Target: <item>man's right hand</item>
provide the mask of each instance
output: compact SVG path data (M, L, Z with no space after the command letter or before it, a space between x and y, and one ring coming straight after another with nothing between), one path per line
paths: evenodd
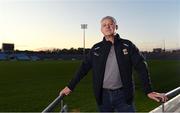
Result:
M62 90L60 91L59 95L61 96L66 95L66 96L70 94L72 92L67 86Z

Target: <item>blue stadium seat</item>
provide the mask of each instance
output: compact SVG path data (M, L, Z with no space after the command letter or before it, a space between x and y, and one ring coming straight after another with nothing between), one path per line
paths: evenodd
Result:
M41 59L39 57L34 55L35 56L30 56L31 60L36 61Z
M6 60L8 58L5 56L8 56L4 53L0 53L0 60Z
M25 54L21 53L19 54L14 54L15 58L18 60L30 60L30 58Z

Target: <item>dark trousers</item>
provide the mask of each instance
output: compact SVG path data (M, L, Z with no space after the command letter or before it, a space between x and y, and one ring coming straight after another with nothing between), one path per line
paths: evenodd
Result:
M102 112L135 112L135 109L134 104L130 104L130 105L126 103L125 96L124 92L122 88L114 90L104 89L103 88L102 97L102 104L97 107L99 107L99 111Z

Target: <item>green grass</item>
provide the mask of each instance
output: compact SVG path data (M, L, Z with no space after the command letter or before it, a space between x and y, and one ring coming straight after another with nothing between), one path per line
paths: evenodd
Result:
M27 111L32 112L37 111L37 112L41 111L53 100L58 96L59 92L68 82L72 77L79 66L81 62L79 61L39 61L35 62L27 61L0 61L0 111L14 111L18 112L22 111L23 112ZM179 69L180 65L180 61L174 60L152 60L148 62L150 69L151 76L154 88L161 92L166 92L175 88L179 86L180 76L180 71ZM91 71L77 86L75 90L72 94L64 98L66 104L68 104L70 111L78 110L83 111L96 111L96 103L93 94L92 88ZM143 92L139 81L136 73L135 72L136 87L135 102L137 111L149 111L159 105L159 104L155 102L150 100L145 96Z

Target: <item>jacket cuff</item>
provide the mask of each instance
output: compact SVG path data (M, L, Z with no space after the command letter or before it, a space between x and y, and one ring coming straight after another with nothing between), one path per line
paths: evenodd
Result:
M145 89L145 93L146 95L154 91L152 89L151 87L147 89Z
M72 85L68 84L67 86L72 92L74 89L74 87Z

